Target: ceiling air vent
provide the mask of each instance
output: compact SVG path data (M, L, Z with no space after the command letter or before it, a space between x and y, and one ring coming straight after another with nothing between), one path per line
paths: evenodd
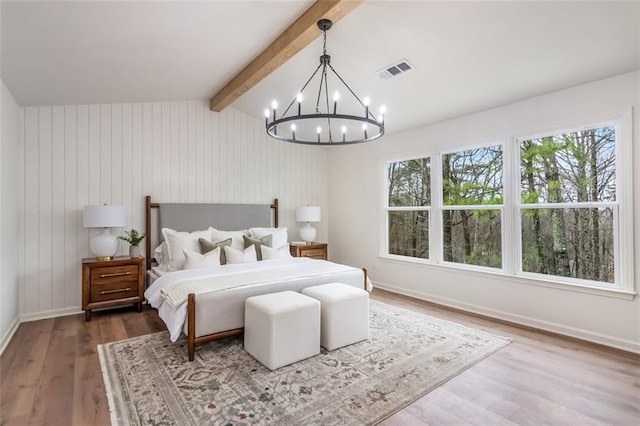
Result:
M377 72L381 79L388 79L410 71L414 69L413 65L412 65L405 59L403 59L398 62L389 66L385 67Z

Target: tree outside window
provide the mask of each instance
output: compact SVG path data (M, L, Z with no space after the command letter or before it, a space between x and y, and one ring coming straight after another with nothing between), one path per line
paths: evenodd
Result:
M615 283L615 227L618 208L616 200L616 171L615 126L605 126L520 141L520 174L521 268L524 272L610 283Z
M387 231L388 254L424 259L429 259L429 211L431 203L430 190L431 181L430 170L430 161L429 157L387 163Z
M502 268L502 220L503 198L503 163L502 146L492 146L444 154L442 155L443 245L443 259L448 262L496 268Z

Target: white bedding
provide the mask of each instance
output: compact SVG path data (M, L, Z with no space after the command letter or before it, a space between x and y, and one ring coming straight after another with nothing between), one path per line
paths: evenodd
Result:
M286 288L286 282L294 282L297 289L313 285L336 281L342 282L362 288L363 276L360 269L307 258L283 258L244 264L230 264L219 267L175 271L158 277L145 292L145 296L152 307L158 309L159 315L167 326L172 341L176 341L185 326L187 311L186 294L191 292L200 293L196 300L213 300L218 294L224 299L225 306L207 306L207 321L196 321L197 336L222 331L226 329L242 327L243 321L238 312L243 316L244 298L257 294L263 294L270 291L264 286L273 286L275 292ZM231 323L217 326L206 323L219 320L223 323L229 320L229 316L237 317ZM233 310L233 315L229 315L229 304L236 306ZM220 315L216 317L216 311L220 307ZM185 290L180 290L181 286L187 286ZM368 291L372 285L368 282ZM171 303L166 299L172 299Z

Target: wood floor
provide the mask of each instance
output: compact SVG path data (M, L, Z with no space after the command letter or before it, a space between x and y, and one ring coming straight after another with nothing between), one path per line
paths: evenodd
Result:
M640 356L592 344L542 333L451 310L421 301L375 289L371 298L511 338L514 342L470 368L385 421L382 425L501 425L510 424L533 425L640 425ZM95 312L91 322L85 323L83 314L21 324L15 335L0 359L0 425L109 425L108 408L96 345L163 330L164 326L154 310L145 307L142 314L130 309Z

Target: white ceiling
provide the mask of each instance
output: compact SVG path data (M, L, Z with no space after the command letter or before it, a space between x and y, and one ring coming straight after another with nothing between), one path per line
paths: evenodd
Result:
M522 2L456 2L367 0L328 31L327 49L334 67L359 96L370 96L374 105L383 102L387 108L387 132L395 132L494 107L537 95L640 69L640 2ZM1 78L21 106L208 99L311 5L314 1L185 1L161 2L71 1L15 2L3 0L1 14ZM322 44L319 38L231 105L257 118L275 96L282 104L288 103L317 66ZM417 69L386 81L379 78L376 71L405 57Z

